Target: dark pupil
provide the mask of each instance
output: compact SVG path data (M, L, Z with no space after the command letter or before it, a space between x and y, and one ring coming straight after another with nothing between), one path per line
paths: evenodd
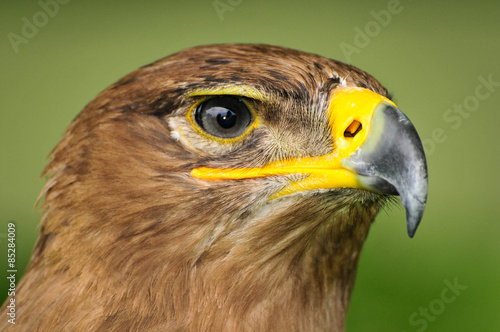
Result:
M206 132L212 135L223 138L234 138L244 133L252 121L252 114L244 102L239 98L231 96L219 96L207 100L198 106L194 115L194 119L201 128Z
M234 127L236 123L237 119L237 115L232 111L228 109L222 108L217 107L217 117L216 115L217 122L222 128L227 129Z

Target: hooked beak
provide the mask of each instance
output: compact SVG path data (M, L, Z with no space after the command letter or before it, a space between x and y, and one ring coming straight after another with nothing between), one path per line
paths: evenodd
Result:
M408 236L413 237L422 218L426 203L428 182L426 159L422 144L415 128L408 118L388 99L370 90L362 88L343 87L337 89L331 97L328 114L334 145L332 153L324 156L292 159L275 162L260 168L217 169L201 167L192 170L191 176L208 180L240 179L277 175L302 174L309 175L302 180L291 183L279 192L273 195L270 199L308 190L346 188L357 188L385 194L399 195L406 212Z

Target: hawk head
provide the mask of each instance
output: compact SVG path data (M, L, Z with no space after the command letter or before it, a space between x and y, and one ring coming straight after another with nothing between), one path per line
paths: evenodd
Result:
M296 331L342 330L360 250L377 212L395 195L399 195L406 210L408 234L412 237L423 214L427 193L427 170L422 145L412 124L388 97L387 90L372 76L352 66L309 53L267 45L212 45L187 49L136 70L102 92L75 118L50 158L45 173L49 178L43 192L45 212L33 257L19 288L18 325L31 330L137 330L200 331L251 330Z

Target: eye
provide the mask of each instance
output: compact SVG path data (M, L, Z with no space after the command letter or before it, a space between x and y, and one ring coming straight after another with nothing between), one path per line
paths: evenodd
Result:
M197 124L207 133L220 138L233 138L243 134L252 122L252 115L246 104L239 98L231 96L222 96L209 99L201 103L195 110L194 119Z

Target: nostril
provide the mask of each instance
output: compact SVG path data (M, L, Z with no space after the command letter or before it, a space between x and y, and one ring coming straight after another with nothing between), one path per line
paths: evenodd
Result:
M362 128L362 124L358 121L357 120L353 120L353 122L348 126L344 132L344 137L354 137Z

